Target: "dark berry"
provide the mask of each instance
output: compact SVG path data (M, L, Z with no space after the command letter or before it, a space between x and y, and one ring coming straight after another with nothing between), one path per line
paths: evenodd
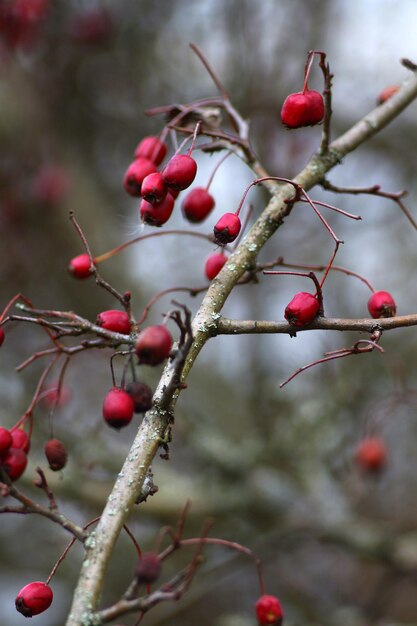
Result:
M197 223L202 222L211 212L215 205L215 200L204 187L196 187L189 192L185 197L182 204L182 210L184 215L190 222Z
M390 293L383 291L378 291L373 293L369 299L368 304L368 309L371 316L376 319L381 318L391 317L395 316L396 312L396 304Z
M283 610L280 601L275 596L269 595L262 595L256 603L255 608L256 615L259 625L274 625L279 626L282 624L283 616Z
M225 213L218 221L214 227L214 234L216 242L220 244L224 245L231 242L235 240L239 234L241 229L241 223L238 215L234 213Z
M355 460L361 469L368 472L377 472L383 469L387 461L387 450L385 442L380 437L374 436L370 436L363 439L356 448L355 455Z
M146 328L140 332L136 341L135 348L136 353L138 356L139 363L155 366L167 359L171 351L173 341L170 333L164 325L154 325Z
M67 460L67 451L63 443L57 439L50 439L45 443L44 449L45 455L48 461L50 469L53 471L58 471L65 467Z
M158 172L154 172L145 177L142 183L142 187L141 194L143 198L147 201L152 204L156 204L161 202L165 197L167 193L168 189L164 179L162 175Z
M197 173L197 165L195 161L191 156L179 154L173 156L166 165L163 171L163 176L167 185L177 190L181 190L185 189L191 185Z
M125 173L123 181L123 185L126 191L132 196L137 197L141 196L141 189L142 183L146 176L156 171L156 165L151 160L143 158L138 158L131 163Z
M82 254L75 257L71 260L67 270L76 278L79 279L84 279L89 277L92 273L90 269L91 264L90 262L90 258L88 254Z
M137 566L136 571L136 576L138 584L149 584L155 582L159 577L161 569L161 563L159 558L157 554L153 553L149 553L143 555Z
M12 445L13 441L12 436L9 430L3 427L0 427L0 456L4 454Z
M158 137L154 136L149 136L142 139L135 150L134 154L135 158L145 158L151 160L155 165L159 165L163 160L167 152L167 148L166 144L161 141Z
M159 227L168 221L172 214L175 202L173 197L169 191L163 200L157 204L152 204L142 198L140 206L140 214L143 222L150 225Z
M319 304L317 298L310 293L300 292L294 296L294 297L285 309L284 318L292 325L301 327L309 324L314 320L318 313L319 309Z
M102 410L105 421L112 427L118 429L128 425L133 417L134 409L134 401L128 393L122 389L114 386L106 395L103 404Z
M150 387L146 384L142 382L137 382L135 381L130 383L126 387L126 391L132 398L134 402L135 406L135 413L144 413L149 410L152 406L153 393Z
M40 614L49 608L53 600L53 593L51 588L46 583L40 582L33 582L28 584L20 590L16 598L15 603L17 611L24 615L26 617L31 617Z
M127 335L130 334L131 326L129 315L125 311L115 310L106 310L97 315L96 324L104 329L123 334Z
M228 257L222 253L213 253L206 259L205 266L205 273L206 277L210 280L214 279L226 263Z
M284 125L288 128L297 128L315 125L321 122L324 116L325 111L323 98L319 92L312 90L307 90L304 92L290 94L285 100L281 112L281 119Z
M2 456L1 463L2 467L9 477L11 481L15 481L19 479L25 471L27 464L27 456L25 452L21 449L12 447Z
M20 428L15 428L10 431L12 438L12 447L23 450L27 454L30 449L30 440L29 436L25 431Z

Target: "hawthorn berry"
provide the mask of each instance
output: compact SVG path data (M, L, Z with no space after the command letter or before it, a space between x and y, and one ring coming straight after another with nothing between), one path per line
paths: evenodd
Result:
M377 291L372 294L368 301L368 310L371 316L376 319L381 318L391 317L395 316L396 312L396 304L391 294L385 291Z
M3 427L0 427L0 456L7 452L8 450L12 445L13 441L12 436L9 430Z
M141 331L139 334L135 344L135 350L140 364L145 364L154 366L159 364L169 357L171 350L173 341L170 333L164 325L156 325L154 326L150 326Z
M108 424L112 427L118 429L128 425L133 417L134 409L134 402L131 396L127 392L122 389L114 386L105 396L102 409L103 417Z
M306 90L302 92L290 94L285 100L281 110L281 118L282 122L287 128L291 129L315 125L319 123L323 120L325 110L323 97L319 92L312 90Z
M104 311L97 315L96 321L97 325L104 329L123 334L127 335L130 334L131 326L130 319L128 313L124 311L116 310L108 310Z
M25 452L21 449L10 447L6 453L2 456L1 461L1 466L9 477L11 481L15 481L19 479L25 471L27 464L27 456Z
M355 455L355 461L362 470L369 472L378 472L387 464L387 450L385 442L380 437L374 436L370 436L363 439L356 448Z
M241 222L239 216L234 213L225 213L218 221L214 227L214 231L215 241L222 246L235 240L239 234L241 229Z
M176 154L169 160L162 173L166 183L170 187L177 190L184 190L192 184L197 172L197 165L194 159L190 155Z
M140 213L142 221L147 224L154 226L159 227L168 221L172 214L175 202L174 198L170 192L168 192L163 200L157 204L152 204L142 198L140 206Z
M25 431L20 428L15 428L10 431L12 439L12 447L14 448L23 450L27 454L30 449L30 437Z
M67 460L67 451L64 444L59 440L54 438L47 441L44 447L44 452L49 464L50 469L53 471L58 471L65 467Z
M319 303L316 297L310 293L304 292L298 292L287 306L286 306L284 314L285 319L292 325L301 327L307 325L312 322L317 315L319 310Z
M157 554L153 553L143 554L143 555L138 564L135 573L137 581L140 585L144 583L149 584L155 582L159 577L161 569L161 562Z
M205 266L205 274L208 280L213 280L218 274L225 264L228 258L225 254L221 253L213 253L206 259Z
M0 327L0 346L4 343L5 335L3 328Z
M83 279L88 278L91 274L91 267L90 258L88 254L82 254L73 258L69 263L68 270L75 278L79 279Z
M20 590L16 598L15 603L17 611L26 617L31 617L40 614L49 608L53 600L53 593L51 587L45 583L37 581L28 584Z
M137 197L141 196L141 189L143 180L150 174L157 171L156 165L151 160L144 158L136 158L129 166L125 173L123 180L123 185L126 191L132 196Z
M154 172L145 177L142 183L141 196L148 202L152 204L156 204L161 202L165 197L167 193L168 189L162 174L158 172Z
M130 383L126 387L126 391L132 398L134 402L135 408L135 413L144 413L152 407L153 393L150 387L146 384L142 382L135 381Z
M272 625L281 626L283 619L283 610L280 601L275 596L264 594L257 601L255 607L256 616L259 624L262 625Z
M150 160L157 166L162 162L166 155L167 151L167 147L165 143L161 141L158 137L154 136L147 136L141 140L135 150L134 154L135 158L145 158Z
M396 93L397 93L400 87L397 85L390 85L383 89L379 94L377 100L377 104L382 104L388 100L390 98Z
M215 201L212 195L203 187L194 187L185 197L182 204L182 210L184 215L190 222L199 223L203 221L211 212L215 205Z

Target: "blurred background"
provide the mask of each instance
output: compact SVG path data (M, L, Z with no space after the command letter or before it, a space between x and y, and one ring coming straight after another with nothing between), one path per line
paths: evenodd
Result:
M264 166L273 175L293 178L320 144L320 128L285 131L278 113L287 94L301 89L307 50L325 50L334 76L332 135L336 137L375 106L380 90L408 78L400 58L417 59L416 41L417 7L413 0L261 0L140 0L96 1L0 0L0 198L2 307L19 291L40 307L74 311L94 321L100 311L119 307L109 294L88 281L76 281L67 273L68 260L84 251L67 214L73 209L96 255L141 233L137 200L125 194L121 181L141 137L161 131L161 120L143 114L150 107L216 96L215 86L188 44L198 44L222 79L241 114L251 121L253 146ZM192 501L185 536L197 536L206 517L215 521L211 534L245 544L263 558L268 593L281 597L288 626L390 626L417 623L415 592L417 573L416 339L413 327L387 334L382 343L385 350L312 368L280 390L279 383L301 366L320 357L326 351L354 344L358 334L302 333L296 338L281 336L220 337L208 342L189 378L189 387L178 403L170 462L157 459L153 468L159 492L132 515L129 526L145 551L151 550L160 526L175 524L187 497ZM66 443L71 458L62 474L47 473L63 511L81 525L99 514L137 428L137 421L119 433L104 426L100 407L111 382L108 351L75 355L64 379L69 396L54 416L54 434ZM412 288L417 234L393 201L368 196L340 196L317 189L310 194L363 217L360 223L322 209L343 242L336 263L366 276L375 287L393 293L400 315L417 311L417 292ZM255 568L249 560L223 548L206 547L206 559L187 594L178 603L155 607L142 622L147 625L248 626L255 623L253 607L259 593ZM122 291L131 290L137 317L153 293L175 285L204 286L204 260L216 247L196 238L166 236L136 244L99 267L103 277ZM24 623L14 608L15 593L29 580L45 580L68 540L62 529L41 518L3 514L0 521L0 615L7 626ZM359 187L380 184L385 191L409 190L406 205L416 217L416 103L388 128L349 157L328 176L335 185ZM40 360L17 375L13 368L33 353L47 347L41 328L14 323L6 326L7 338L1 349L1 426L12 427L28 406L43 366ZM301 204L262 252L263 262L280 256L292 263L327 264L334 243L313 212ZM264 276L257 285L238 287L225 305L225 315L242 319L282 319L284 308L296 292L312 288L305 278ZM232 155L218 171L211 188L217 208L203 225L189 225L177 208L168 226L209 233L222 212L234 211L253 173ZM325 283L325 313L331 317L366 317L369 291L361 281L334 272ZM63 625L81 562L81 550L74 548L53 580L55 600L51 610L32 621L46 626ZM137 561L130 542L121 536L106 583L103 607L117 600L130 581ZM353 458L359 441L370 432L383 439L389 452L385 469L371 476L357 467ZM49 433L48 406L38 406L29 467L18 485L41 500L31 487L36 465L46 466L42 450ZM197 153L197 185L205 185L219 157ZM166 580L192 556L184 549L163 566ZM169 295L152 308L148 323L159 323L172 305ZM266 204L267 192L253 189L254 219ZM142 367L141 378L154 386L161 371ZM202 299L180 294L175 297L195 311ZM315 63L309 86L321 90L322 77ZM21 3L25 19L10 18L10 7ZM127 616L117 623L133 625L136 616Z

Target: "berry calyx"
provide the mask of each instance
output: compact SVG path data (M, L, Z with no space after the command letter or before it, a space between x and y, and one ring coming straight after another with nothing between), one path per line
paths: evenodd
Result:
M45 455L48 461L50 469L53 471L58 471L64 468L66 464L67 460L67 451L64 445L60 440L56 439L50 439L45 443L44 449Z
M25 431L20 428L15 428L10 431L12 439L12 447L14 448L23 450L27 454L30 449L30 440L29 436Z
M75 278L80 279L84 279L89 277L92 273L90 267L91 267L90 258L88 254L82 254L73 258L69 263L68 270Z
M172 214L175 202L174 198L170 192L168 192L165 197L160 203L152 204L143 199L140 205L140 213L142 221L147 224L154 226L159 227L168 221Z
M12 436L9 430L3 427L0 427L0 456L7 452L12 445L13 441Z
M274 596L265 594L258 599L255 606L255 611L258 622L261 625L275 625L279 626L282 624L283 616L283 610L280 601Z
M15 603L17 611L26 617L31 617L40 614L49 608L53 600L53 592L49 585L45 583L36 581L28 584L20 590L16 598Z
M105 396L102 409L103 417L110 427L119 429L128 425L133 417L134 409L134 402L131 396L127 392L122 389L114 386Z
M377 100L377 104L382 104L388 100L390 98L396 93L399 91L400 87L397 85L390 85L383 89L379 94Z
M1 462L1 466L7 474L11 481L15 481L19 479L25 471L27 464L27 455L23 450L12 447L2 456Z
M225 264L228 258L225 254L221 253L213 253L206 259L205 266L205 274L208 280L213 280L218 274Z
M0 347L4 342L5 338L5 334L3 329L0 326Z
M130 164L124 175L123 182L124 189L132 196L137 197L141 196L141 189L143 180L150 174L156 172L157 169L155 164L151 160L144 158L138 158Z
M148 202L152 204L156 204L161 202L165 198L168 189L162 174L158 172L154 172L145 177L142 183L141 196Z
M152 406L153 393L150 387L146 384L142 382L135 381L130 383L126 386L126 391L133 399L135 408L134 409L135 413L144 413L149 410Z
M135 150L134 154L135 158L145 158L151 160L155 165L159 165L165 157L167 152L167 147L165 143L161 141L158 137L154 136L147 136L141 140Z
M323 120L325 110L323 97L319 92L312 90L306 90L302 92L290 94L285 100L281 110L281 118L282 122L287 128L291 129L315 125L319 123Z
M215 205L215 201L212 195L203 187L195 187L185 197L182 204L182 210L185 218L194 223L201 223L210 213Z
M367 472L377 472L383 469L386 465L388 456L385 442L380 437L374 436L370 436L363 439L356 448L355 455L355 461L361 469Z
M154 366L159 364L169 357L171 350L173 341L170 333L164 325L157 325L153 326L150 326L141 331L136 341L135 350L140 364L145 364Z
M144 583L149 584L155 582L159 577L161 569L161 562L157 554L153 553L149 553L143 555L137 566L135 574L138 584Z
M239 216L234 213L225 213L218 221L214 227L214 234L216 243L223 245L231 242L235 240L239 234L241 229L241 222Z
M168 162L163 171L163 176L167 185L177 190L181 190L185 189L191 185L197 173L197 165L194 159L188 155L179 154L173 156Z
M104 329L112 331L127 335L130 334L131 325L129 315L125 311L115 310L108 310L104 311L97 315L96 321L97 325Z
M298 292L287 306L286 306L284 314L285 319L293 326L301 327L307 325L313 321L319 312L319 303L316 297L310 293L304 292Z
M377 291L372 294L368 301L368 310L371 316L376 319L381 318L393 317L396 313L396 304L391 294L385 291Z

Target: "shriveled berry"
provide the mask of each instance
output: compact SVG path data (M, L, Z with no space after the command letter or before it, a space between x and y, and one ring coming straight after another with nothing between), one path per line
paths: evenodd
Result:
M11 481L15 481L19 479L25 471L27 464L27 456L25 452L21 449L11 447L2 457L1 461L1 465L4 470L8 475Z
M191 185L197 173L197 165L195 161L191 156L180 154L173 156L168 162L163 171L163 176L167 185L177 190L181 190L185 189Z
M396 304L391 294L385 291L377 291L372 294L368 301L368 310L371 316L376 319L381 318L391 317L395 316L396 312Z
M291 325L302 327L312 322L317 315L319 310L319 304L317 298L310 293L305 292L301 292L296 294L289 304L286 306L284 316Z
M281 110L281 118L282 122L286 127L291 129L315 125L319 123L323 120L325 110L323 97L319 92L312 90L307 90L304 92L290 94L285 100Z
M135 158L145 158L151 160L155 165L159 165L163 160L167 152L167 147L165 143L161 141L158 137L154 136L147 136L141 140L136 149L134 154Z
M185 197L182 204L182 210L184 215L190 222L199 223L203 221L211 212L215 205L215 201L212 195L203 187L194 187Z
M56 439L50 439L45 443L44 449L45 455L48 461L50 469L53 471L58 471L65 467L67 460L67 451L64 444L60 440Z
M126 391L132 398L134 402L135 408L135 413L144 413L149 410L152 406L153 393L150 387L146 384L142 382L135 381L130 383L126 386Z
M150 174L157 171L156 165L151 160L143 158L138 158L131 163L125 173L123 181L123 185L126 191L132 196L137 197L141 196L141 189L143 180Z
M228 257L222 253L213 253L206 259L205 266L205 274L208 279L211 280L215 278L226 263Z
M69 263L68 270L75 278L79 279L83 279L87 278L91 276L90 263L90 258L88 254L82 254L73 258Z
M138 584L149 584L155 582L159 577L161 570L161 562L157 554L153 553L143 554L143 555L137 566L136 571L136 576Z
M0 327L0 347L4 342L5 338L5 334L3 328Z
M378 96L377 100L377 104L382 104L388 100L390 98L396 93L399 91L400 87L397 85L390 85L383 89Z
M17 611L26 617L31 617L40 614L49 608L53 600L53 593L51 587L45 583L36 581L28 584L20 590L16 598L15 603Z
M114 386L106 395L103 404L102 410L105 421L112 427L118 429L128 425L133 417L134 409L134 401L128 393L122 389Z
M171 351L173 341L170 333L164 325L156 325L154 326L150 326L141 331L135 343L135 350L138 357L139 363L155 366L167 359Z
M12 439L12 447L23 450L27 454L30 449L30 440L29 436L25 431L20 428L15 428L10 431Z
M131 325L129 315L125 311L115 310L108 310L104 311L97 315L96 324L104 329L123 334L127 335L130 333Z
M9 430L3 427L0 427L0 456L4 454L12 445L13 441L12 436Z
M218 244L224 245L231 242L235 240L239 234L241 229L241 224L239 216L234 213L225 213L218 221L214 227L214 233L215 239Z
M140 213L142 221L147 224L154 226L159 227L168 221L172 214L175 202L174 198L170 192L168 192L163 200L157 204L152 204L142 198L140 206Z
M152 204L160 203L165 197L167 193L168 189L162 174L158 172L154 172L145 177L142 183L141 196L147 201Z
M275 596L264 594L257 601L255 607L256 616L259 624L262 625L274 625L279 626L282 624L283 616L283 610L280 601Z
M361 469L367 472L377 472L383 469L387 462L387 450L385 442L380 437L374 436L370 436L363 439L356 448L355 455L355 461Z

